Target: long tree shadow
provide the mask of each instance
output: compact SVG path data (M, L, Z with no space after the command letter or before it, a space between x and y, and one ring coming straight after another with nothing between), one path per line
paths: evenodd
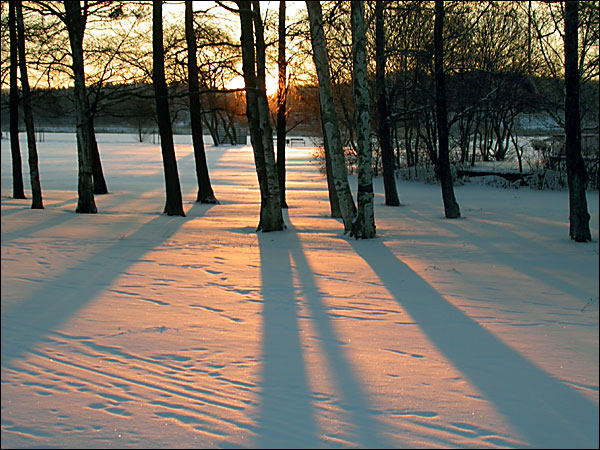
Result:
M583 306L591 297L598 294L584 289L573 282L553 275L552 273L547 273L540 269L528 259L526 255L518 253L507 253L505 249L500 245L494 244L493 240L479 237L474 239L477 235L468 230L463 228L453 221L444 220L440 220L437 225L446 229L454 233L458 236L475 245L505 265L511 267L517 272L528 275L558 290L571 297L578 299ZM518 245L519 242L523 242L525 248L531 245L530 240L499 224L488 223L482 224L473 220L469 221L476 226L490 228L497 228L502 234L511 234L510 241L513 245ZM569 266L577 266L577 260L567 261L568 255L562 255L563 260L560 265ZM427 219L415 211L408 213L420 219Z
M78 216L72 211L65 211L61 210L61 214L58 214L50 220L45 220L49 217L45 214L48 210L52 210L72 204L75 205L77 201L77 197L48 205L46 205L46 210L32 210L29 205L2 211L1 215L3 218L16 213L29 211L29 214L43 214L43 219L39 222L29 225L14 232L2 232L0 239L3 246L15 240L62 224L70 221ZM160 185L160 181L163 177L164 170L162 169L148 175L127 175L125 185L131 187L132 185L137 187L140 183L143 187L152 186L151 189L146 188L135 191L138 196L152 191L155 185ZM109 213L111 207L122 206L124 191L111 191L108 196L102 196L102 205L99 209L98 215ZM178 165L182 171L189 169L187 166L194 162L194 153L192 152L178 159ZM110 180L110 173L108 176L110 185L122 188L119 184ZM214 164L217 164L225 152L220 152L218 158L215 159ZM149 180L156 179L158 184L150 184Z
M0 238L3 246L13 241L62 224L73 220L79 216L74 211L67 211L61 210L60 213L48 220L47 210L50 210L71 204L75 205L77 198L72 199L46 206L46 210L33 210L29 207L25 207L2 212L3 218L16 212L30 211L29 214L34 214L43 215L41 221L30 225L13 232L2 232ZM118 206L122 204L124 191L111 192L108 196L102 196L102 205L97 215L102 215L110 211L110 206ZM148 180L155 178L159 179L163 171L161 170L149 175L135 175L127 177L127 183L130 184L138 182L142 182L148 186ZM194 155L192 153L179 159L179 165L183 165L190 161ZM139 195L144 194L151 191L153 189L143 189L135 192Z
M312 270L304 253L301 242L292 225L290 223L287 239L295 270L299 280L313 326L320 338L320 342L327 361L341 395L343 403L347 407L350 422L358 445L362 448L391 448L390 443L382 436L380 423L375 419L374 411L369 404L368 397L356 375L354 369L345 356L331 321L326 312L327 308L323 300L323 295L319 290Z
M1 337L2 341L1 366L6 367L15 359L19 358L42 340L47 332L57 328L114 281L126 268L133 264L143 255L171 236L186 222L202 216L214 205L194 203L188 211L186 218L159 215L142 226L131 235L76 266L55 279L43 283L41 287L31 295L12 305L3 308L1 322ZM77 215L66 213L55 217L53 220L41 222L17 233L3 234L2 245L11 240L43 230L67 222ZM135 175L127 177L127 183L146 181L154 177L158 177L163 173L162 169L150 175ZM191 163L194 155L192 151L187 155L178 159L178 164L182 166ZM110 197L116 201L122 193L114 193ZM150 191L146 189L138 192L142 194ZM223 155L224 151L216 159L215 164Z
M432 343L445 355L453 366L460 370L534 448L598 448L598 405L574 391L512 349L475 321L447 301L417 274L395 256L382 241L377 240L357 241L351 244L356 252L373 270L396 300L412 317Z
M26 211L30 215L35 215L40 217L40 221L20 228L16 231L10 232L2 232L1 237L1 244L5 245L17 239L21 239L47 229L60 225L81 216L73 211L59 209L59 206L64 206L71 203L75 204L78 200L76 199L66 201L51 205L44 210L33 210L30 208L19 210L19 212ZM105 210L101 211L100 215L108 213L106 210L112 207L121 205L123 201L123 193L110 194L110 201L106 201L103 197L103 206ZM54 216L50 216L49 211L55 212ZM2 211L3 218L7 215Z
M134 264L144 255L168 239L186 222L204 215L212 205L202 205L195 203L189 211L186 218L179 217L157 216L146 223L130 235L68 270L60 276L48 282L44 282L40 288L27 298L6 307L2 312L1 340L2 344L1 367L8 367L13 360L20 358L42 340L47 333L58 328L110 285L130 266Z
M2 232L0 239L1 245L6 245L11 242L18 239L23 238L36 233L62 224L74 218L75 216L69 212L61 211L49 219L49 215L42 210L33 210L29 209L30 214L37 214L35 215L45 214L41 220L28 226L22 227L13 232ZM5 217L4 212L1 216Z
M26 200L18 200L19 203L23 202L23 205L18 204L18 205L11 204L12 208L8 209L4 209L2 212L2 218L13 214L31 210L30 200L28 199ZM77 200L77 196L69 199L58 202L48 203L45 198L44 204L46 209L57 208L71 204L76 204ZM11 201L15 199L10 198Z
M300 339L300 333L289 252L285 236L259 233L258 238L260 250L263 305L263 346L262 407L259 422L259 439L256 448L314 448L317 442L316 435L316 427L311 407L311 396L307 380Z

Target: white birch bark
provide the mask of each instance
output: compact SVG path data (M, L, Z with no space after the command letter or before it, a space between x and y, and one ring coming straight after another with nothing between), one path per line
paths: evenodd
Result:
M358 211L352 226L351 236L362 239L374 238L375 234L374 207L374 197L372 179L372 156L370 144L370 125L368 84L366 60L364 11L364 1L351 1L351 17L353 60L353 92L355 107L355 121L357 128L358 174Z
M346 165L335 107L329 69L329 63L326 46L326 41L323 28L322 13L320 2L306 1L309 16L313 57L318 76L321 111L324 133L331 151L332 171L336 191L339 201L339 205L344 225L344 234L351 231L352 223L356 210L348 182Z
M260 220L257 229L265 232L283 230L285 226L281 209L279 189L273 143L273 135L266 96L265 79L265 48L263 31L258 2L238 1L240 13L242 56L244 77L246 86L247 112L254 155L261 196L261 203Z

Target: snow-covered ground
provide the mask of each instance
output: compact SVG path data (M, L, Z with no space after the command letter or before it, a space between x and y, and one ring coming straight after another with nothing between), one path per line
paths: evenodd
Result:
M133 135L99 135L100 149L110 194L96 197L98 215L76 215L76 149L74 135L48 133L38 145L45 210L29 210L30 200L12 200L10 144L1 141L2 448L352 447L537 447L598 448L599 356L599 236L598 192L588 193L593 243L577 244L568 239L568 192L464 185L455 187L463 219L444 220L439 186L398 181L402 207L384 207L382 179L375 180L377 239L359 242L342 235L342 223L329 217L325 180L311 160L311 148L288 148L287 231L257 234L259 195L250 146L206 148L214 190L221 205L195 204L196 185L190 137L177 136L177 153L187 218L163 216L164 183L159 145L137 142ZM25 183L30 186L24 156Z

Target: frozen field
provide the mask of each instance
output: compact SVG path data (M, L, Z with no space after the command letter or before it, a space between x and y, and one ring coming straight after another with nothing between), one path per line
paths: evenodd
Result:
M329 217L325 179L311 161L311 148L288 148L287 231L257 234L259 197L251 147L207 147L207 157L218 205L197 205L191 137L175 137L186 218L164 216L164 182L159 145L136 143L133 135L98 135L109 195L97 196L98 215L76 215L77 158L74 134L48 134L38 146L45 211L29 210L30 200L12 200L10 144L2 139L1 160L1 387L2 448L88 448L323 447L468 448L533 447L598 448L599 373L599 231L598 192L588 193L593 243L577 244L568 239L568 192L505 189L473 185L455 187L463 219L444 220L439 186L398 181L402 208L384 207L382 178L375 180L377 239L359 242L342 235L342 223ZM27 195L29 186L25 140L21 144Z

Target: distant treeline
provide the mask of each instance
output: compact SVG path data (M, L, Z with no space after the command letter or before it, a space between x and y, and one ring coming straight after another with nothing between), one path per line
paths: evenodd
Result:
M512 137L517 133L521 134L561 132L563 126L564 88L562 80L551 78L538 78L512 73L490 73L479 70L449 74L447 78L449 118L454 147L463 163L469 154L469 147L477 138L478 159L504 159ZM406 72L388 74L387 83L390 94L390 123L398 160L402 160L410 166L418 162L420 151L426 159L435 148L435 118L432 92L433 88L431 77L416 70ZM95 126L100 129L125 130L139 134L140 140L157 129L153 86L149 84L130 85L112 84L89 90L90 107ZM205 132L211 135L215 144L240 142L240 131L247 128L245 97L241 91L207 90L202 93L203 121ZM75 125L75 112L72 87L55 89L35 89L32 94L34 115L37 126L46 129L72 129ZM316 136L321 136L317 85L290 85L287 98L288 133ZM589 81L582 85L580 98L583 134L598 134L598 81ZM170 107L174 131L189 134L190 126L187 86L173 83L170 87ZM352 86L346 83L337 86L335 92L338 111L346 147L351 150L354 145L352 95ZM2 129L7 130L9 125L8 108L8 89L1 92L2 116Z

